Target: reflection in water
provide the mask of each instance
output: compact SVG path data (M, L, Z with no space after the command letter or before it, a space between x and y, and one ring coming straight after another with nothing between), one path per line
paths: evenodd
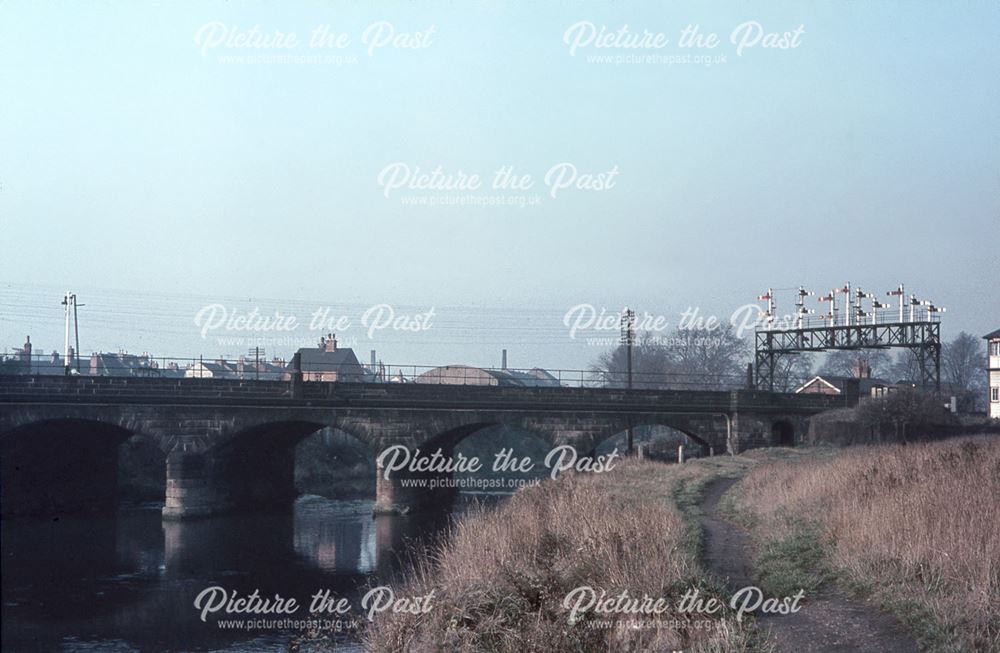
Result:
M401 561L415 542L427 541L447 525L448 515L382 516L372 518L372 501L336 501L310 496L299 498L291 512L226 516L187 522L161 522L158 505L123 509L115 516L3 521L2 525L3 599L2 637L4 650L122 651L205 650L253 651L282 650L289 633L228 631L200 621L192 602L200 591L215 584L245 594L258 589L263 597L277 593L308 605L310 595L324 588L355 603L366 585L398 581ZM307 617L304 607L297 616Z
M321 515L327 510L327 501L318 497L307 497L299 501L294 517L294 548L298 555L309 560L319 569L333 573L351 571L370 573L375 569L377 543L372 519L370 518L371 506L368 502L357 502L357 512L351 511L352 505L342 504L348 517L340 520L324 520Z

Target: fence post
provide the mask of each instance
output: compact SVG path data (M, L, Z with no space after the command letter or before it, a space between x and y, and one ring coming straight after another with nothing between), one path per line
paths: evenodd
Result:
M684 462L684 446L683 444L678 446L678 464L683 464Z

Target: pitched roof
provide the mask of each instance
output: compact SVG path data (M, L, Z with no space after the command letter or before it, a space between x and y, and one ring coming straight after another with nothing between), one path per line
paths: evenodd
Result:
M859 391L866 392L870 391L872 387L897 385L890 381L878 378L859 378L850 376L830 375L825 375L821 374L812 378L797 388L794 392L799 393L814 382L818 381L828 386L839 393L842 391L846 383L851 382L858 382Z
M516 385L533 387L542 386L559 386L558 380L546 371L539 368L535 368L529 371L511 370L491 370L487 372L499 379L501 385Z
M795 391L795 393L799 393L817 381L819 381L838 393L840 393L841 389L839 385L832 382L827 379L839 379L841 380L846 377L829 377L825 378L821 376L817 375L801 385Z
M984 339L989 339L1000 338L1000 329L998 329L994 331L983 336Z
M348 348L339 348L333 351L322 350L315 347L301 348L296 352L300 354L301 368L303 372L340 371L344 367L356 367L360 368L360 364L352 349ZM361 373L361 369L353 371Z
M214 373L219 373L219 374L231 372L233 371L227 363L211 361L199 361L194 363L192 367L197 368L199 367L204 370Z
M472 385L488 384L493 385L490 381L495 381L495 385L504 386L539 387L560 386L559 380L546 371L538 367L528 371L504 369L488 369L462 365L448 365L434 368L421 374L418 378L418 382L429 383L446 383L453 382Z

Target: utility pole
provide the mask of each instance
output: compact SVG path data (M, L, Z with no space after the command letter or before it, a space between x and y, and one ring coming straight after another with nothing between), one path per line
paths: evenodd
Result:
M64 296L62 303L64 307L65 334L64 339L64 371L66 375L69 375L69 346L70 324L70 300L71 294L68 290Z
M76 296L74 293L73 298L73 317L75 336L75 355L77 371L79 374L81 370L80 359L80 344L79 337L78 314L77 310L78 306Z
M70 321L72 320L74 326L75 338L75 352L77 373L80 373L79 350L79 331L78 324L77 299L75 294L67 291L64 296L62 303L64 307L65 324L64 347L64 366L66 375L70 375Z
M260 379L260 362L261 358L265 353L264 349L259 346L255 346L249 350L249 354L254 356L255 381Z
M626 307L621 318L621 332L622 344L626 346L627 368L627 390L633 389L633 351L634 337L635 315L634 311ZM627 453L631 454L633 450L633 430L630 418L627 429Z

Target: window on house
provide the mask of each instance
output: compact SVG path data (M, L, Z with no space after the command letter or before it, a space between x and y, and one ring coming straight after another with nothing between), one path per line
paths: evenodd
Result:
M1000 387L995 386L991 388L991 402L1000 402Z
M996 340L989 343L989 354L992 356L1000 356L1000 340Z

